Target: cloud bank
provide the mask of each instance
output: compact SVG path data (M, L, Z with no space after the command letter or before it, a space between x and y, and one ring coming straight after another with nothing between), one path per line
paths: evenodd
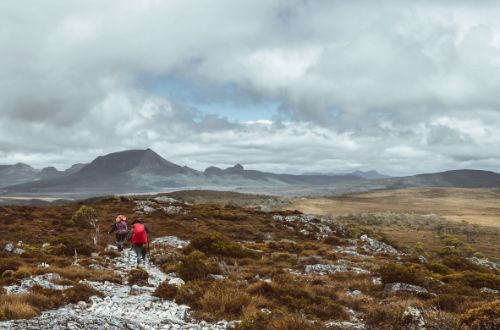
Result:
M100 154L125 149L150 147L171 161L201 169L209 165L225 166L239 161L251 168L285 172L339 172L360 169L375 169L396 175L464 168L499 170L500 160L500 38L499 5L492 0L473 4L463 1L422 1L404 4L399 1L248 1L129 1L89 1L21 1L0 3L0 159L2 163L23 161L40 167L54 165L63 168L77 162L85 162Z

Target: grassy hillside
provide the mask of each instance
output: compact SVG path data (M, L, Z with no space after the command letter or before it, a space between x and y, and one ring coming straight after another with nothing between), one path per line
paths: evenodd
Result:
M237 329L307 329L340 328L348 322L353 326L363 324L369 328L400 329L414 322L410 307L418 309L430 329L466 329L475 322L496 322L481 319L484 314L500 312L495 291L500 289L499 271L478 265L470 258L477 252L453 235L442 234L439 239L448 247L438 250L430 249L424 244L397 250L386 244L392 242L382 232L346 219L336 220L305 215L295 211L281 211L265 212L233 205L207 204L187 204L166 199L156 199L151 196L97 199L84 205L93 208L101 224L101 235L97 246L92 241L93 230L82 217L74 216L82 205L41 206L35 207L22 206L2 207L0 225L2 245L22 241L23 254L18 255L4 251L0 253L1 285L15 284L30 275L54 272L61 276L60 283L74 285L72 291L59 293L54 290L36 288L24 295L0 295L0 319L33 317L42 310L54 308L72 301L85 300L94 293L87 287L78 286L78 281L84 278L99 281L126 281L108 269L97 270L89 265L107 266L117 252L105 252L105 247L115 239L103 233L119 213L128 215L129 221L143 216L154 237L172 235L191 242L185 248L150 247L151 260L167 273L177 273L186 283L180 287L163 282L154 292L157 297L191 306L195 318L211 321L225 320L241 320ZM79 254L80 266L71 266L75 248ZM143 274L132 273L127 277L130 284ZM406 289L400 291L395 283L405 283ZM48 268L36 267L43 262L49 264ZM15 310L10 307L15 302Z

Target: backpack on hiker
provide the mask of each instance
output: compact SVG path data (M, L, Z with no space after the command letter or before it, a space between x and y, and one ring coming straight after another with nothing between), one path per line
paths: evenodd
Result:
M148 242L147 238L147 234L145 229L145 225L141 223L134 223L133 226L131 243L134 244L145 244Z
M117 230L116 229L117 234L121 234L122 235L127 234L128 230L127 224L126 222L122 220L116 224Z

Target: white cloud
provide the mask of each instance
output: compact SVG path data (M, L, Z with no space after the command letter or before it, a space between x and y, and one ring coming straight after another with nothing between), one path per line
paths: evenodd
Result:
M370 2L261 0L242 2L229 0L111 1L73 1L69 3L50 1L4 2L0 4L0 49L0 153L3 163L25 161L40 166L55 164L60 167L87 160L102 153L123 149L152 147L172 160L199 168L209 165L227 165L239 161L255 168L282 171L308 172L376 168L396 175L461 167L498 168L500 156L497 146L500 139L500 37L499 6L496 2L424 1L403 4L399 1ZM281 105L277 118L255 118L242 123L230 122L221 116L205 114L184 104L173 96L168 98L150 92L150 82L163 79L191 81L193 85L232 86L254 102L273 102ZM240 96L225 92L224 97L233 99L237 112Z

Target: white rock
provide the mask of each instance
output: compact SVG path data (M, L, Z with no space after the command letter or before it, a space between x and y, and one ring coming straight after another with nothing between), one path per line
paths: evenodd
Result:
M475 257L471 257L466 259L475 264L489 269L496 270L500 270L500 263L497 263L483 258L483 259Z
M384 290L387 293L392 293L404 291L402 292L422 293L428 293L428 290L422 287L415 285L404 283L390 283L385 285Z
M15 248L13 252L16 254L20 255L24 253L25 251L24 249L20 248Z
M177 286L178 287L179 287L185 284L184 280L183 280L180 278L173 278L168 281L168 284Z
M425 322L423 317L419 309L411 306L408 306L404 313L403 314L403 321L406 325L406 329L409 330L422 330L426 329L425 326Z
M497 290L485 287L484 287L480 289L480 292L490 294L497 294L500 292Z
M354 291L349 291L348 294L353 297L360 297L362 294L363 293L359 290L352 290Z
M42 262L36 265L38 266L36 267L41 268L49 268L50 266L48 263Z
M165 245L177 248L182 248L188 245L190 241L183 240L175 236L163 236L165 237L158 238L153 240L152 244L155 245Z
M399 252L393 247L389 245L374 239L370 238L365 234L360 237L360 240L366 243L362 247L366 252L377 253L387 253L399 255Z
M84 301L79 301L77 304L80 309L82 309L82 310L87 308L87 303Z
M313 265L306 265L304 269L304 273L308 275L314 274L323 275L338 273L351 272L359 274L370 274L369 271L361 268L341 265L319 264L315 264Z
M14 245L11 243L9 243L5 245L4 250L4 251L11 252L14 250Z
M118 248L114 245L109 244L105 249L106 252L114 251L118 251Z
M329 328L333 328L333 327L337 328L346 329L360 329L358 330L366 329L366 327L363 323L359 322L339 321L331 321L326 323L325 322L325 327Z

